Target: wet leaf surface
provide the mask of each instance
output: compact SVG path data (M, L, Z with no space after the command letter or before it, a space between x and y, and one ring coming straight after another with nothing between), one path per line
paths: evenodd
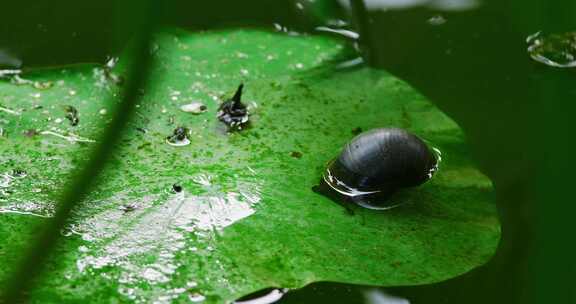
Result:
M229 31L194 34L180 31L167 31L158 35L154 54L157 62L151 86L144 91L137 113L100 182L63 233L66 237L32 297L35 302L51 303L89 299L93 302L135 301L224 303L265 287L297 288L321 280L390 286L431 283L456 276L484 263L494 252L499 236L491 182L472 165L460 128L408 85L384 72L365 69L335 72L326 68L343 49L341 42L319 37L292 37L257 31ZM80 167L85 156L108 123L120 88L122 57L117 68L109 72L100 67L88 66L42 71L21 76L30 82L0 82L0 126L4 131L0 143L0 281L5 279L37 224L53 214L55 197L74 169ZM440 170L431 182L393 198L405 202L400 208L382 212L357 208L352 216L341 206L310 190L319 180L323 168L358 131L381 127L403 127L420 136L444 153ZM246 85L243 100L250 112L250 128L229 134L215 115L221 102L231 97L241 81ZM187 128L188 145L170 146L165 140L179 127ZM206 112L195 115L181 110L181 106L197 102L206 106ZM67 105L76 108L77 126L67 120Z

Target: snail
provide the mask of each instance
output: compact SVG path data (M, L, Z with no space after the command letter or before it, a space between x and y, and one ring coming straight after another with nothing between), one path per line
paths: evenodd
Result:
M420 138L404 130L396 128L379 128L362 133L352 139L344 148L338 157L330 162L322 177L321 182L314 190L331 198L352 202L364 207L372 209L389 209L400 204L389 202L388 198L401 188L414 187L422 184L429 180L438 168L439 154L437 155Z
M190 144L191 143L188 137L189 137L189 131L187 128L183 127L178 127L172 132L174 133L166 138L166 142L170 145L175 146L185 146Z
M218 119L224 123L228 126L229 130L241 130L248 125L249 121L249 113L247 108L241 101L241 97L243 88L243 84L240 84L236 92L232 98L222 103L219 108L217 114Z

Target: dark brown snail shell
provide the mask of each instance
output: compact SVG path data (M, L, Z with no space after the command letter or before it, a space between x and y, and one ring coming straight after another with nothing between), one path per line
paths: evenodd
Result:
M432 150L418 137L404 130L396 128L380 128L365 132L352 139L345 147L337 158L330 163L322 178L321 193L328 191L330 197L338 196L343 199L351 201L368 208L377 209L386 209L399 204L397 203L386 202L389 197L401 188L418 186L430 179L437 168L438 158Z

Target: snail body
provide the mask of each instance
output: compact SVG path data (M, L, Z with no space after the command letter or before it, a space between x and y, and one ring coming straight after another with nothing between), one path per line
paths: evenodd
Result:
M437 169L438 158L430 148L418 137L404 130L396 128L382 128L371 130L360 134L351 140L344 148L338 157L329 164L322 177L321 184L322 193L332 197L336 196L371 209L387 209L398 205L387 201L389 197L401 188L414 187L420 185L429 180Z

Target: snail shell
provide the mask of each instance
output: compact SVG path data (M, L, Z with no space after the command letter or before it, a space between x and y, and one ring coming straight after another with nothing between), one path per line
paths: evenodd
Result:
M247 126L249 122L249 113L247 107L241 102L241 98L243 89L243 84L240 84L236 92L232 98L222 103L219 108L217 114L218 119L222 122L227 125L229 130L233 131L237 131L241 130Z
M178 127L172 132L174 133L166 138L166 142L170 145L179 147L180 146L185 146L190 144L191 143L188 137L189 131L187 128L183 127Z
M329 191L335 191L336 195L365 207L373 209L387 209L397 205L386 201L391 195L401 188L418 186L429 180L437 169L438 159L431 149L418 137L404 130L396 128L380 128L365 132L352 139L345 147L337 158L330 163L323 176L323 182Z

